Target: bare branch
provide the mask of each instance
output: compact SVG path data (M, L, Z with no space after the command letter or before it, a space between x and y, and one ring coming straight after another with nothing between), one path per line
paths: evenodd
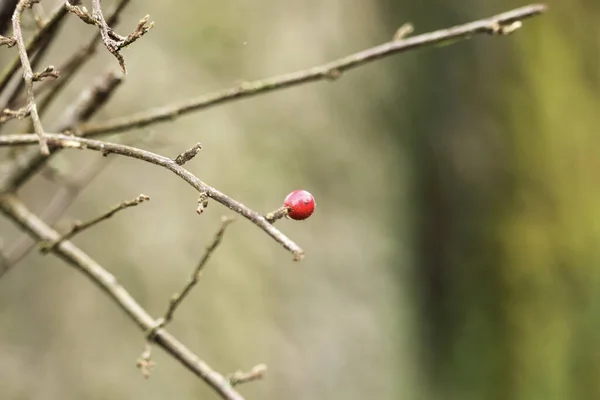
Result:
M111 71L92 83L90 87L84 89L81 93L79 97L70 107L66 109L60 117L55 130L65 131L70 129L74 125L80 121L84 121L88 119L104 105L122 82L122 73ZM39 152L33 151L18 156L6 173L6 174L0 177L0 193L4 191L14 191L26 181L48 161L49 157L40 155Z
M41 250L44 254L50 251L62 241L69 240L78 233L90 228L97 224L110 218L119 211L136 206L150 199L148 196L142 194L131 200L122 202L105 213L86 222L76 222L72 225L71 229L54 242L45 244L41 246Z
M177 104L153 108L128 116L116 118L105 122L79 125L73 130L77 135L90 137L97 135L120 132L174 119L183 115L228 102L274 91L310 82L335 79L344 72L391 55L425 47L451 43L471 37L478 34L487 34L500 35L510 33L519 25L520 21L540 14L546 11L547 7L542 4L533 4L477 21L400 40L395 40L345 57L319 66L266 79L249 82L221 91L187 100Z
M89 278L101 289L145 332L154 328L155 322L152 318L118 282L116 278L70 241L63 241L51 251L59 257L79 270ZM158 329L154 335L154 342L197 376L201 378L225 400L244 400L242 396L235 390L227 379L213 369L173 336L164 329ZM0 195L0 211L32 236L41 241L55 241L61 236L48 226L25 206L17 197L11 194Z
M72 203L83 189L109 164L106 160L97 160L86 167L80 168L76 176L65 182L53 195L40 215L41 219L45 221L49 225L53 225ZM36 242L27 235L24 235L3 252L3 258L5 262L1 264L0 273L0 278L8 272L24 258L35 246Z
M197 283L198 283L203 269L213 253L221 243L227 227L234 221L232 218L223 217L221 227L215 235L211 244L207 247L205 252L190 278L180 293L176 293L171 299L167 310L164 316L158 326L163 327L167 325L173 318L175 311Z
M47 22L28 42L26 46L26 53L33 53L43 42L47 37L53 33L56 27L63 19L67 15L67 11L64 5L60 5L52 14ZM0 75L0 93L2 93L10 81L21 65L20 56L18 56L4 69Z
M80 8L72 5L67 1L65 4L69 11L77 16L85 23L97 26L100 30L102 41L111 54L117 59L122 69L123 73L127 73L124 59L120 53L120 50L126 47L140 38L148 32L153 26L153 22L149 22L149 16L147 15L141 19L133 32L126 37L122 37L112 30L104 18L101 7L100 0L92 0L92 4L93 10L91 15L85 7Z
M286 249L292 253L296 261L303 258L304 252L301 248L270 223L261 215L202 181L193 174L169 158L144 150L133 147L62 134L47 134L47 138L51 146L59 148L87 149L101 152L104 156L113 153L138 159L163 167L179 176L201 194L205 194L209 197L247 219L260 228ZM18 134L14 135L0 135L0 147L5 146L28 145L35 143L36 136L31 134Z
M36 77L33 72L31 67L21 29L21 19L24 9L31 6L33 0L20 0L16 8L12 18L13 26L13 34L18 48L23 70L23 78L25 82L26 97L27 101L26 109L32 120L34 129L38 137L41 155L49 155L49 149L46 142L45 133L37 110L37 106L35 102L33 83Z
M35 93L37 96L48 91L47 95L38 101L38 108L41 115L61 92L78 72L88 61L92 60L92 56L96 51L98 45L101 41L101 35L99 30L95 36L86 44L81 47L64 62L58 68L61 74L61 79L57 81L47 82L37 85ZM107 19L107 23L111 26L118 23L119 16L130 2L130 0L119 0L115 7L111 12ZM30 132L34 129L30 127L24 132Z

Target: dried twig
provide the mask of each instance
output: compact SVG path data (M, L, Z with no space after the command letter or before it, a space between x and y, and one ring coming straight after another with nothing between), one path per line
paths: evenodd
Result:
M81 47L64 62L59 65L58 69L61 74L61 79L56 81L48 81L36 86L35 94L38 96L43 93L48 92L45 97L38 101L38 108L41 115L62 91L78 72L88 61L92 60L92 56L96 51L98 45L101 41L101 36L99 30L95 36L86 44ZM115 7L111 12L107 19L107 25L112 26L118 23L119 17L131 0L119 0ZM25 132L31 132L33 128L29 127Z
M97 160L86 167L80 168L76 176L64 182L62 186L55 192L40 215L41 219L45 221L49 225L53 225L74 201L82 190L93 181L96 176L109 164L106 160ZM27 235L24 235L15 241L13 245L5 250L2 255L4 262L0 268L0 278L8 272L24 258L35 246L36 242Z
M154 328L155 321L118 282L116 278L70 241L64 241L52 249L53 253L80 271L89 278L115 301L118 306L145 332ZM242 396L235 390L226 378L214 370L184 345L164 329L158 329L154 335L154 342L172 356L193 373L202 379L218 393L224 400L243 400ZM41 241L55 241L61 236L48 226L25 206L17 197L11 194L0 195L0 211L32 236Z
M86 222L76 222L72 225L71 229L60 237L54 242L43 244L40 249L43 253L47 253L60 243L66 240L70 240L74 235L92 227L97 224L110 218L119 211L136 206L150 199L148 196L141 194L132 200L124 201L110 209L109 211Z
M153 22L149 22L149 16L147 15L141 19L133 32L126 37L120 36L110 28L103 15L101 7L100 0L92 0L92 14L84 7L80 8L72 5L67 1L65 4L69 11L77 16L85 23L97 26L100 30L102 41L111 54L117 59L122 69L123 73L127 73L124 59L120 53L121 50L137 40L147 33L153 26Z
M231 385L235 386L239 384L245 383L260 379L264 377L268 367L264 364L260 364L255 366L249 371L237 371L231 374L227 377Z
M346 71L391 55L429 46L445 44L471 37L478 34L488 34L501 35L510 33L520 26L520 21L543 13L547 7L541 4L532 4L488 18L449 28L386 43L319 66L267 79L243 83L238 86L181 102L149 109L132 115L113 119L105 122L79 125L73 130L77 135L90 137L103 134L120 132L174 119L185 114L228 102L310 82L335 79Z
M181 292L174 294L165 313L163 318L160 321L157 326L162 327L166 326L173 318L175 311L197 283L198 283L203 269L213 253L221 243L227 227L234 221L232 218L223 217L221 227L215 235L211 244L207 247L205 252L200 261L193 272L193 273Z
M13 26L13 33L19 53L23 70L23 78L25 82L26 97L27 103L23 110L29 114L32 120L34 129L38 137L41 155L49 155L49 149L46 142L45 133L37 110L37 106L35 102L33 83L36 79L36 75L32 71L21 29L21 18L25 8L31 7L33 0L20 0L16 7L12 18Z
M11 37L7 37L3 36L0 35L0 46L6 46L10 48L17 44L15 39Z
M148 151L128 146L62 134L47 134L47 138L51 146L58 148L65 148L86 149L98 151L105 155L113 153L145 161L162 167L174 173L185 181L201 194L205 194L209 197L247 219L260 228L286 249L292 253L295 261L303 258L304 252L301 248L266 220L263 216L204 182L171 159ZM31 134L18 134L14 135L0 135L0 147L7 146L30 145L35 143L36 136Z
M51 15L47 22L28 42L26 46L26 53L33 53L43 42L46 38L54 32L56 25L60 24L63 19L68 13L64 5L60 5ZM0 75L0 92L1 94L21 65L20 56L17 56L2 72ZM79 1L73 1L73 3L79 3Z
M211 244L207 247L205 252L182 291L173 295L170 301L167 309L163 317L159 318L155 323L154 327L147 332L147 343L145 349L137 361L137 365L146 379L150 376L150 370L156 365L152 358L152 343L155 339L156 332L160 329L165 328L173 318L175 311L199 281L202 271L213 253L220 244L227 228L235 219L223 217L221 227L215 235ZM231 379L228 379L232 386L235 386Z
M77 100L68 108L64 111L54 129L54 131L65 131L80 121L84 121L88 119L104 105L122 82L122 74L117 71L116 73L111 71L92 83L90 87L84 89ZM0 176L0 192L13 191L19 187L37 171L48 161L49 157L41 156L36 150L19 155L4 175Z

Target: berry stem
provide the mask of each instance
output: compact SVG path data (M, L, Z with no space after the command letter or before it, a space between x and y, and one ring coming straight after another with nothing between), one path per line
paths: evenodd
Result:
M279 208L267 214L266 214L265 218L268 222L272 224L278 220L288 215L289 209L289 207L283 206Z

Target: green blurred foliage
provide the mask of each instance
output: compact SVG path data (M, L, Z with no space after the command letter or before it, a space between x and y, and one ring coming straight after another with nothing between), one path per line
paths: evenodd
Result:
M445 47L424 49L389 58L345 74L340 80L306 85L207 110L109 140L133 140L137 145L172 157L199 140L205 149L187 166L202 179L259 211L271 211L292 189L305 188L315 195L319 208L307 222L281 221L281 228L305 248L308 257L300 264L248 222L239 219L230 229L194 292L178 311L170 330L215 369L225 373L263 363L270 367L266 379L239 387L246 398L337 399L588 399L600 396L596 371L600 361L598 302L600 241L597 182L600 115L600 4L595 0L553 0L548 15L525 22L523 28L509 37L479 37ZM486 17L524 4L513 1L331 1L265 2L134 2L116 31L125 33L146 13L156 22L154 30L124 52L130 75L112 103L96 117L100 120L176 101L249 80L309 67L389 40L400 25L410 20L419 33ZM0 282L0 394L6 399L111 398L217 398L206 385L158 350L153 355L158 365L146 382L134 365L143 348L143 336L121 311L83 276L56 259L33 253ZM73 240L117 277L143 306L158 317L165 309L170 295L181 288L227 210L213 203L200 218L195 214L195 193L170 173L133 160L114 159L71 206L64 220L89 218L117 203L144 192L152 201L123 213ZM100 72L118 68L113 57L100 50L84 75L70 85L65 97L46 117L48 124ZM94 31L75 19L62 31L60 42L46 58L54 65ZM38 177L20 192L34 210L42 210L55 187ZM63 171L73 171L101 156L93 153L69 153L53 161ZM4 242L17 237L17 232L6 223L0 226Z

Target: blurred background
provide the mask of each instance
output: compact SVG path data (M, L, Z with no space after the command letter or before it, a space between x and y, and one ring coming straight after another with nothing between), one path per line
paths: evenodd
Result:
M549 0L550 13L527 22L511 37L480 37L439 48L429 48L394 56L349 72L336 81L309 84L204 110L169 122L106 138L129 143L173 157L200 141L204 151L186 166L203 180L260 212L276 209L289 191L300 188L313 192L318 204L315 214L305 222L281 221L277 225L307 251L301 264L255 226L241 219L232 225L192 294L180 308L168 329L219 372L226 373L264 363L269 367L266 379L238 387L247 399L563 399L600 399L600 300L600 186L598 181L600 137L600 3L596 0ZM390 40L400 25L412 21L417 34L497 14L527 3L512 1L383 0L282 2L273 0L216 2L204 1L134 1L125 12L116 32L127 35L145 13L155 22L154 30L123 52L130 72L110 103L94 119L99 121L178 101L251 80L314 66ZM157 365L147 382L134 365L145 346L142 333L109 298L81 274L54 257L32 252L0 280L0 398L5 399L217 399L208 386L158 349L153 354ZM196 193L171 173L142 162L90 152L64 152L51 165L68 176L97 161L107 164L54 226L64 231L74 219L86 220L144 192L151 202L120 213L73 241L109 270L154 317L163 314L171 294L181 289L228 210L213 202L202 216L195 215ZM73 81L43 119L49 126L97 75L118 68L116 60L101 47L82 75ZM44 62L56 66L96 32L71 15ZM59 185L38 176L18 192L35 212L43 210ZM0 235L6 247L22 235L9 221L1 220ZM0 50L3 66L16 55L16 48ZM45 1L42 7L48 14L58 2Z

